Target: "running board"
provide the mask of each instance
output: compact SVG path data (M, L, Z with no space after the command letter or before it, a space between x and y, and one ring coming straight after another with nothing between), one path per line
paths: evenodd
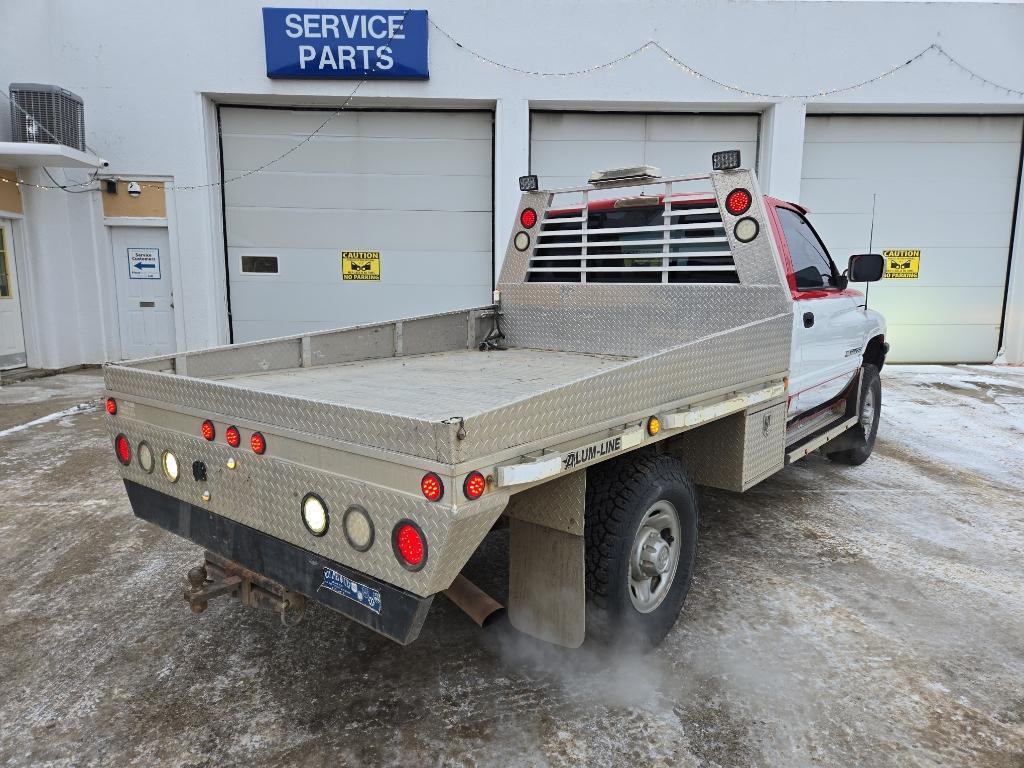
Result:
M805 456L848 430L858 423L858 416L846 419L823 432L794 447L786 452L786 461L787 465Z

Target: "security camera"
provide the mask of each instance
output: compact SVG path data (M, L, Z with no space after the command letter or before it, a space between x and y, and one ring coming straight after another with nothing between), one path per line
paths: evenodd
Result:
M129 196L134 197L139 197L141 194L141 185L137 182L133 181L128 183L127 189Z

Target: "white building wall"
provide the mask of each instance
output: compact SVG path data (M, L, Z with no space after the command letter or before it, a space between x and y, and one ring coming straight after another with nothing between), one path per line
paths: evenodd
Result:
M431 19L467 47L461 48L430 28L430 81L369 81L360 87L354 106L487 106L495 109L495 237L500 260L517 194L516 177L528 169L530 107L650 111L713 110L763 113L761 159L764 190L786 198L798 194L804 112L1024 113L1024 99L972 78L932 51L896 74L853 90L810 100L748 96L687 73L651 47L619 64L576 77L540 77L496 67L472 56L465 48L522 69L552 71L578 70L613 59L654 39L687 63L719 81L779 95L813 93L870 79L937 42L971 69L1015 88L1024 88L1024 6L1004 3L924 3L649 0L580 4L533 1L482 6L470 0L424 0ZM209 3L202 0L108 0L101 6L69 0L37 0L0 6L0 25L6 32L0 84L29 81L59 84L84 98L89 146L110 161L109 174L170 176L183 187L218 181L214 102L338 105L357 84L346 80L269 80L265 75L261 9L266 2ZM30 304L37 348L29 351L31 364L53 367L117 356L116 321L104 282L109 280L109 250L76 212L91 203L60 199L62 192L28 192L26 198L27 257L34 260ZM173 191L172 247L181 293L176 302L180 346L194 349L227 341L220 193L217 187ZM342 3L307 0L305 7L343 8ZM365 0L358 7L398 8L394 3ZM76 276L76 284L56 285L69 271ZM1020 255L1015 260L1016 282L1024 279ZM1024 290L1015 284L1010 295L1024 302ZM1016 304L1009 317L1022 316Z

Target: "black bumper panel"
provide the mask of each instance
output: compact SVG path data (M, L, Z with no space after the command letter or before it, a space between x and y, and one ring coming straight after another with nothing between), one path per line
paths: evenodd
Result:
M136 516L195 543L310 598L401 644L407 644L416 639L422 627L433 598L423 598L251 528L126 479L126 490ZM323 588L325 568L329 568L355 582L380 592L381 611L377 613L366 606L336 592Z

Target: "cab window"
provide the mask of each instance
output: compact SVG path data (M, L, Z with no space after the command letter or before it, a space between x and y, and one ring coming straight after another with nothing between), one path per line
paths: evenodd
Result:
M797 290L810 290L832 287L836 273L836 269L819 237L806 219L795 211L785 208L775 208L790 252Z

